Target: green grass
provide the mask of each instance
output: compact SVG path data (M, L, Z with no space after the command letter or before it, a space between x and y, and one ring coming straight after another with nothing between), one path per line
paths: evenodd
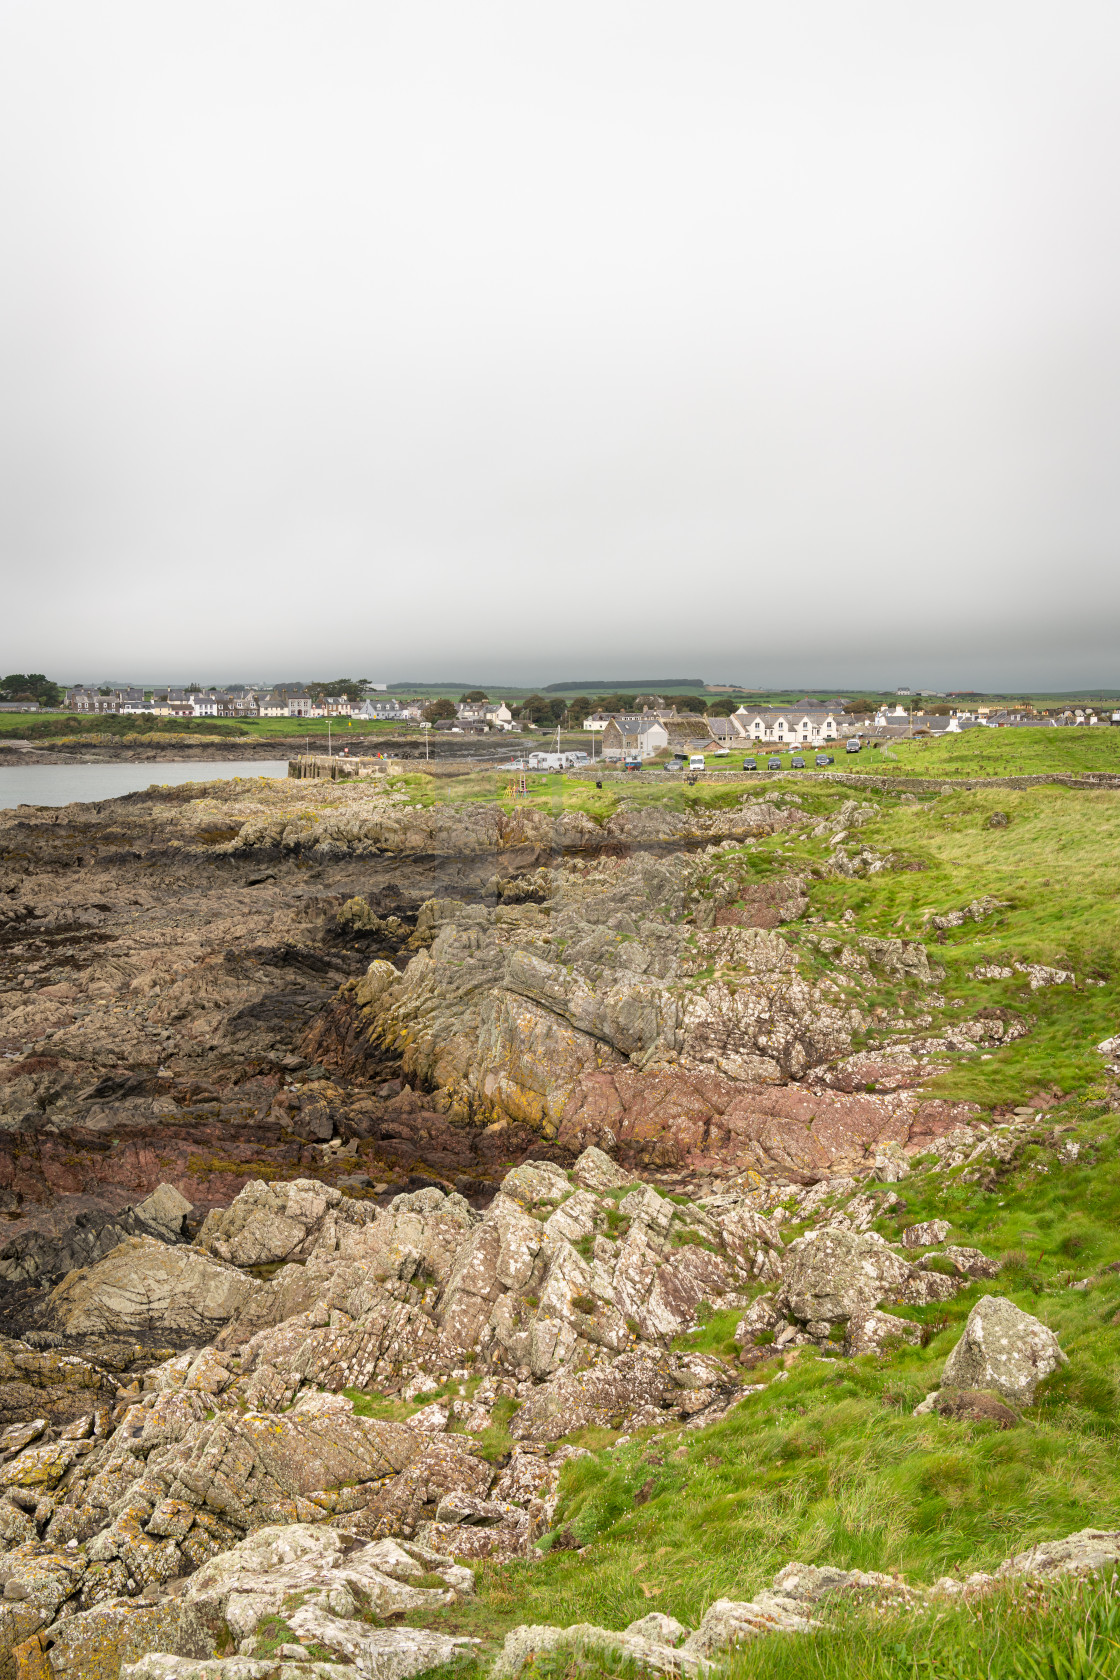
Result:
M975 1607L943 1603L937 1607L885 1615L860 1607L831 1607L827 1629L807 1636L769 1636L750 1641L720 1664L718 1672L728 1680L887 1680L1108 1680L1120 1671L1120 1593L1112 1581L1054 1584L1041 1599L1022 1589L1003 1589ZM540 1655L526 1672L536 1680L639 1680L640 1672L632 1662L595 1652L559 1651ZM477 1661L470 1669L437 1671L441 1680L481 1671Z
M1120 730L1103 725L1094 727L1019 729L974 729L933 740L896 740L874 750L866 748L857 756L836 752L836 768L883 775L939 779L1045 774L1059 772L1078 774L1097 772L1120 773Z

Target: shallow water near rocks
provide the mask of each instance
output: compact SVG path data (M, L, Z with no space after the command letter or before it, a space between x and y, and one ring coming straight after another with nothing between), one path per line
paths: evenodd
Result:
M65 765L31 765L0 768L0 809L11 809L21 804L62 807L72 802L93 802L142 791L149 787L247 777L287 778L288 759L256 760L237 760Z

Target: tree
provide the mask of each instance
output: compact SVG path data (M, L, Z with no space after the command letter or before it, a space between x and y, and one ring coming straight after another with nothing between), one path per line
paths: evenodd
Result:
M479 689L472 689L461 695L461 703L465 703L488 702L489 698L486 692Z
M724 696L713 701L707 706L707 715L713 717L730 717L732 713L738 710L741 702Z
M845 713L851 715L866 715L877 709L873 702L865 698L846 700L844 707Z
M704 715L708 709L706 702L703 698L695 696L674 696L672 702L676 708L679 715ZM729 715L725 713L717 713L713 715Z
M567 707L569 720L574 726L581 726L584 720L594 709L593 704L589 697L583 695L572 698L569 702Z
M455 706L450 700L442 697L431 702L424 707L423 715L426 721L433 724L441 720L454 719L456 715Z
M537 725L547 725L560 721L566 709L566 702L560 697L547 697L538 693L530 694L521 704L520 711L521 717Z
M60 703L61 693L58 685L41 673L32 673L26 674L14 673L3 678L0 682L0 689L7 699L33 699L42 705L54 707Z
M359 699L365 686L365 679L356 680L350 677L341 677L327 681L317 681L308 683L307 692L317 698L327 695L335 696L344 695L352 701Z

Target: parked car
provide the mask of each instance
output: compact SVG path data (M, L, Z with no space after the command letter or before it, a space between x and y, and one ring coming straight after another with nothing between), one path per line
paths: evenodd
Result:
M684 755L680 754L675 754L665 762L663 768L667 771L679 771L683 769L686 763L686 759Z
M862 744L858 738L853 737L847 741L845 749L847 753L858 753L861 749Z
M804 758L797 756L791 759L790 769L804 769L806 766Z
M782 766L780 758L774 757L769 757L767 766L768 770L780 770Z
M757 771L757 760L752 757L744 759L742 767L744 771Z
M815 763L817 767L826 767L834 763L834 759L831 755L819 754L816 756Z
M706 768L704 755L699 755L692 755L689 760L689 771L702 771Z
M730 755L730 749L726 747L714 749L712 756L716 756L721 757Z

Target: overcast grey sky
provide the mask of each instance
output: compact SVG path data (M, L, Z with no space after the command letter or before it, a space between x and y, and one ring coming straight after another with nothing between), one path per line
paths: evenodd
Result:
M0 667L74 678L225 680L324 675L525 680L691 674L749 684L1118 687L1118 172L1120 10L1104 0L943 0L931 7L886 0L564 0L189 0L0 0Z

